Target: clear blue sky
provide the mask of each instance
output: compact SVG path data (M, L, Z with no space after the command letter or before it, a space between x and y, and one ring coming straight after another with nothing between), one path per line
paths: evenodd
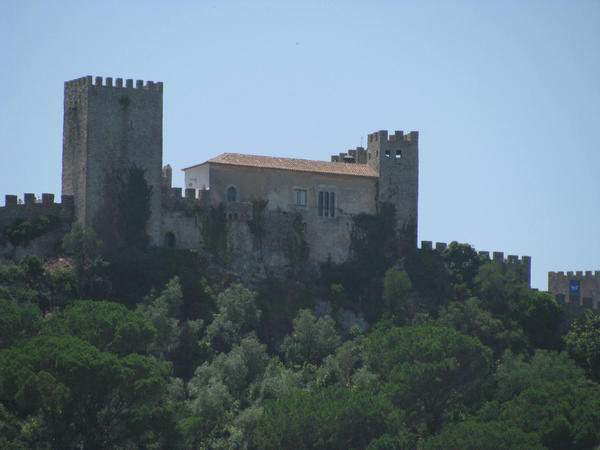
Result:
M600 270L600 1L585 1L404 2L396 1L201 2L103 1L4 1L0 18L0 104L0 205L5 194L60 192L63 81L89 75L164 81L164 161L175 169L174 185L183 186L180 170L226 151L328 160L330 155L360 145L368 133L381 129L420 131L419 240L468 242L477 249L533 256L533 286L546 290L548 270Z

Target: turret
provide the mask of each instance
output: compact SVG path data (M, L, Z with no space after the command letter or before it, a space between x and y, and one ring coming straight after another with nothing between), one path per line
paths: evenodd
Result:
M368 135L367 148L367 163L379 176L377 191L377 203L379 209L385 202L395 206L397 231L401 237L403 245L408 248L417 248L418 188L418 132L413 131L406 135L401 131L395 131L394 135L389 136L387 131L382 130Z

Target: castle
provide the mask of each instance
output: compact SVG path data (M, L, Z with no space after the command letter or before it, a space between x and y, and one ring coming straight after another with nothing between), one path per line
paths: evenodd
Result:
M24 205L18 204L16 196L7 195L4 209L0 207L0 230L19 219L31 220L45 216L59 217L65 224L74 219L95 229L101 238L109 232L110 218L116 208L115 181L123 178L130 167L140 168L151 191L147 234L151 245L212 251L227 259L231 272L250 278L263 278L266 274L297 263L344 262L351 256L351 237L355 216L362 214L376 215L386 205L393 205L395 212L395 229L402 247L415 249L417 244L418 202L418 131L408 133L380 131L368 135L367 148L361 147L331 156L330 161L312 161L300 159L224 153L202 163L185 168L185 189L172 187L172 168L168 165L162 167L162 125L163 83L86 76L64 83L64 107L61 203L55 203L53 194L43 194L41 202L32 194L25 194ZM562 303L583 301L582 305L599 308L600 279L588 273L584 276L578 272L576 276L549 274L549 290ZM518 269L523 280L529 283L531 259L494 252L492 261ZM36 250L47 254L59 244L64 227L41 240ZM583 282L583 299L567 296L565 278ZM424 240L421 249L432 249L432 243ZM7 244L0 242L0 253L7 253ZM437 243L435 250L442 251L445 244Z
M332 156L330 162L225 153L200 164L185 168L185 191L171 186L172 170L170 166L162 166L162 122L163 84L159 83L88 76L65 82L62 168L62 208L72 211L73 218L96 231L105 242L111 224L109 218L116 208L115 181L123 178L130 167L140 168L151 191L147 234L151 245L204 250L208 240L220 239L214 223L209 227L209 211L218 209L226 232L227 258L234 271L244 271L249 266L261 266L263 272L287 266L294 262L343 262L349 258L353 217L359 214L376 214L384 204L395 206L395 226L405 247L417 247L418 181L418 133L379 131L369 135L366 149L361 147ZM0 213L0 220L22 206L8 196L5 211ZM34 211L35 199L28 193L25 206ZM44 204L54 201L44 196Z

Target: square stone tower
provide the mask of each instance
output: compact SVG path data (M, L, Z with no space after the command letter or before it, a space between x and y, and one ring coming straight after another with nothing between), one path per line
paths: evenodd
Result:
M162 123L163 83L159 83L128 80L117 78L113 86L113 78L107 77L104 85L102 77L89 76L65 82L64 105L62 195L74 195L75 218L86 226L91 226L102 237L103 216L118 208L110 194L115 177L124 177L132 166L142 169L148 184L152 189L151 214L147 231L151 244L158 244L160 233L160 196L162 153Z
M396 214L396 229L400 236L403 244L406 248L417 248L418 188L418 132L413 131L406 135L401 131L395 131L394 135L389 136L387 131L383 130L368 135L367 156L367 163L379 176L377 191L377 201L378 207L383 203L389 203L395 206Z

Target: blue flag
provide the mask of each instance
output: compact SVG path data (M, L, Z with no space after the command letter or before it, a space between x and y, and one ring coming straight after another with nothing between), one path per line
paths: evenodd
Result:
M579 295L580 293L580 280L569 280L569 294L572 295Z

